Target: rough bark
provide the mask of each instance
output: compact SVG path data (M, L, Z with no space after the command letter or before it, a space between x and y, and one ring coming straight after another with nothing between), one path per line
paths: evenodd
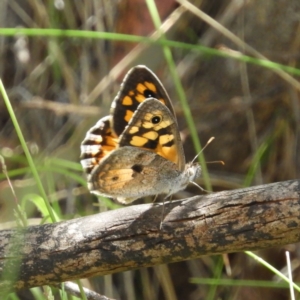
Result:
M207 255L260 249L293 243L300 241L300 179L248 188L216 193L165 203L163 229L159 229L161 220L162 204L151 204L137 205L58 223L29 227L25 229L0 230L0 290L18 289L51 284L81 278L114 273L144 267L196 258Z

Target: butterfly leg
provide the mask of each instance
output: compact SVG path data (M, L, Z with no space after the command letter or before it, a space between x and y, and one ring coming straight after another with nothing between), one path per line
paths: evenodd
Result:
M170 201L172 201L172 195L168 194L167 196L163 198L163 205L161 217L161 220L159 229L162 230L163 221L164 217L165 205L165 200L169 198L170 196Z
M156 202L158 195L159 194L156 194L152 202L152 203Z

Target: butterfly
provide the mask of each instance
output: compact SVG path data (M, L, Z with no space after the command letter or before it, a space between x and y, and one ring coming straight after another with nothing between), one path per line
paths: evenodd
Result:
M96 125L90 129L81 145L81 163L87 175L88 188L93 193L115 199L118 203L128 204L137 199L145 196L161 194L171 195L186 188L187 185L201 175L201 168L198 163L190 163L186 164L183 147L178 128L175 112L169 97L162 84L153 72L144 66L136 66L130 70L125 77L120 90L112 104L110 115L100 119Z

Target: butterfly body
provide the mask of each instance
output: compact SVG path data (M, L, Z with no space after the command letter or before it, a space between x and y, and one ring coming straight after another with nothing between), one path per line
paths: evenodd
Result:
M81 146L81 163L87 174L88 188L93 193L112 198L123 204L127 204L141 197L160 194L171 195L186 188L189 183L201 175L201 167L196 163L186 164L183 148L172 104L161 83L150 70L143 66L139 66L132 69L125 78L120 91L112 105L111 115L103 118L93 127L89 130Z

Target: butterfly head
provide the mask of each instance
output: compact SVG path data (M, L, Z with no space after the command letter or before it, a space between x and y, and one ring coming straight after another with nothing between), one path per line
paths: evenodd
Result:
M193 182L193 181L201 176L201 168L199 164L194 162L192 162L187 164L186 165L185 170L187 174L188 179L189 177L189 182Z

